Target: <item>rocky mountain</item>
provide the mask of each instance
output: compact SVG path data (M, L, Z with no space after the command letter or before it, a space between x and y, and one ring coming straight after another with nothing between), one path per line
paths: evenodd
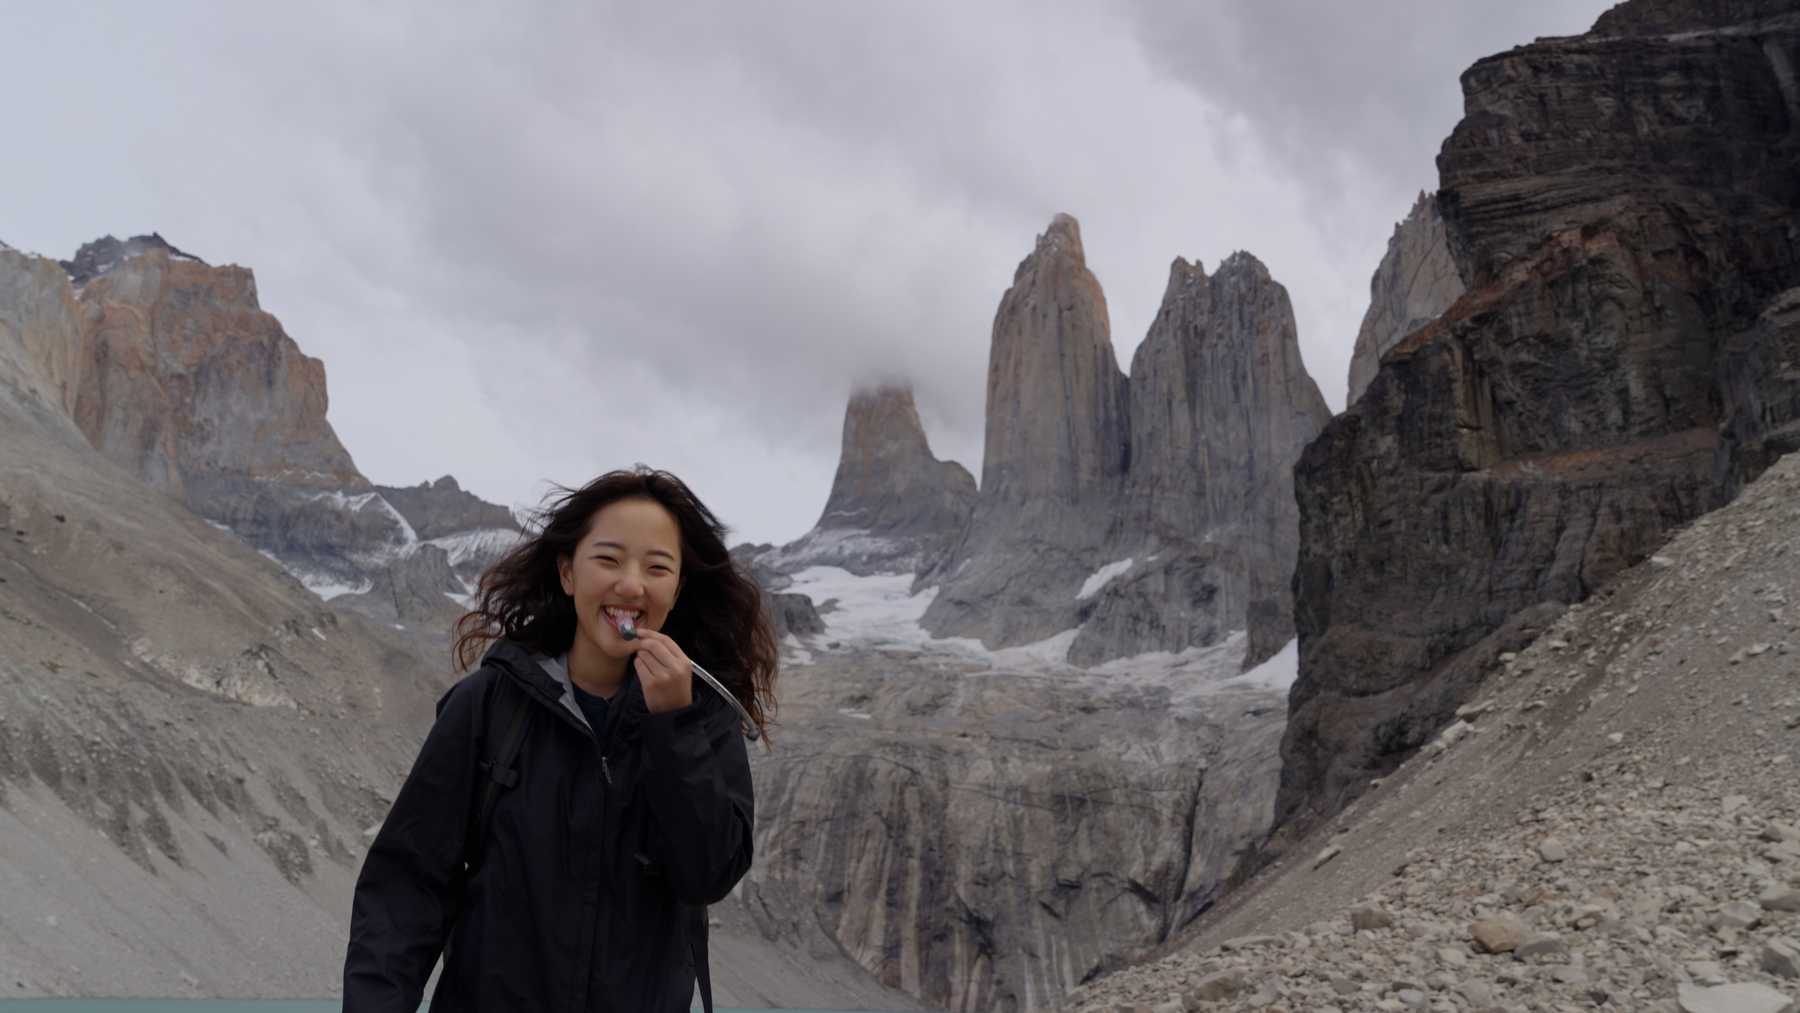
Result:
M1382 355L1407 335L1439 317L1465 290L1449 251L1447 234L1433 194L1421 193L1407 216L1396 226L1384 256L1370 282L1371 300L1356 338L1349 372L1347 404L1355 404L1375 375Z
M852 394L845 413L840 460L822 517L805 536L764 557L764 565L789 572L813 565L837 566L858 574L912 572L934 561L969 520L977 494L975 480L961 464L939 460L932 454L909 385L889 383L862 387Z
M1545 40L1479 61L1462 76L1466 114L1441 151L1438 204L1465 294L1442 316L1389 351L1366 393L1303 453L1295 475L1301 517L1296 616L1302 654L1286 738L1278 817L1292 835L1330 814L1433 737L1480 687L1498 657L1532 640L1559 613L1657 549L1676 529L1723 503L1794 439L1800 336L1793 308L1800 272L1793 222L1800 191L1800 105L1791 68L1800 60L1800 15L1785 3L1689 3L1622 3L1583 36Z
M0 756L0 836L7 859L0 885L0 975L8 995L128 994L217 995L326 993L342 953L345 902L365 828L378 819L397 772L404 769L446 680L372 623L331 610L241 540L208 524L92 449L66 409L63 346L45 346L41 326L66 322L73 304L66 290L20 282L50 262L22 257L0 265L0 430ZM280 946L268 945L272 925L279 925Z
M1291 593L1288 588L1296 546L1297 512L1292 494L1291 464L1331 415L1302 362L1289 295L1254 256L1240 251L1226 258L1210 279L1198 264L1174 261L1162 306L1132 360L1130 464L1110 555L1133 563L1084 599L1083 624L1070 652L1077 663L1216 642L1229 630L1250 628L1247 664L1261 663L1292 637Z
M239 266L211 267L154 235L119 241L109 237L83 246L74 259L59 265L39 258L11 254L0 265L0 283L16 293L16 303L46 312L26 330L52 359L46 374L89 442L115 463L274 556L317 592L327 595L370 589L376 576L429 540L447 552L461 580L450 589L455 593L516 536L519 528L505 508L479 502L447 479L408 490L376 488L362 475L328 423L324 365L303 353L274 317L260 310L253 273ZM421 535L410 519L416 517L429 533Z
M1234 891L1155 960L1099 980L1070 998L1071 1011L1195 1008L1225 1011L1407 1009L1614 1009L1672 1013L1793 1009L1800 998L1800 781L1792 771L1800 722L1800 570L1793 557L1800 530L1800 455L1777 461L1732 504L1693 523L1644 562L1618 573L1592 597L1546 618L1543 635L1522 651L1500 654L1456 722L1252 881Z
M1079 664L1212 644L1230 631L1252 627L1249 663L1267 658L1291 637L1288 578L1293 561L1295 513L1288 469L1330 414L1300 359L1291 306L1285 291L1247 252L1226 257L1212 279L1199 266L1176 260L1157 319L1135 355L1129 382L1114 365L1103 296L1084 260L1077 223L1062 214L1020 266L997 314L991 356L983 479L973 520L947 555L919 575L917 587L940 587L924 622L936 634L975 637L990 646L1018 645L1073 630L1069 658Z
M440 618L450 603L439 588L458 582L453 551L433 542L510 522L446 481L395 493L395 513L428 536L374 572L369 591L324 603L246 541L146 485L142 463L173 447L165 475L190 483L191 448L153 442L141 457L100 453L73 415L83 381L82 310L59 265L0 250L0 487L0 852L0 986L8 996L329 997L339 986L352 884L365 845L412 760L451 675L441 624L431 638L393 630L394 616ZM739 909L726 908L712 942L719 999L726 1005L908 1009L917 1006L835 950L807 952L769 942ZM163 395L136 402L148 412L178 404L237 405L212 415L250 426L261 389L233 394L219 361L259 353L221 350L155 384L116 370L112 388ZM84 296L120 272L165 270L166 251L152 250L90 281ZM197 299L198 323L159 316L169 333L204 333L217 308ZM287 358L288 375L307 375L304 361ZM149 342L161 355L171 347L151 328ZM248 461L281 460L256 447ZM204 429L172 411L164 420Z
M1129 413L1126 378L1118 369L1112 348L1104 294L1086 264L1077 221L1058 214L1017 269L996 313L990 350L982 480L971 521L947 553L919 576L918 586L942 585L923 621L938 636L973 636L992 647L1042 640L1076 625L1076 589L1100 566L1129 453Z

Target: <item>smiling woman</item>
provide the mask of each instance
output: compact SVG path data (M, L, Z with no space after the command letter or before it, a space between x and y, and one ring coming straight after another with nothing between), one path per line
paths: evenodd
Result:
M483 574L475 608L458 623L457 662L478 667L440 700L438 718L369 853L357 884L344 983L346 1013L414 1010L440 952L446 961L433 1010L687 1010L697 982L707 1010L712 1010L704 906L727 895L751 864L753 795L744 738L761 733L774 704L776 646L757 587L732 564L718 520L677 477L641 468L608 473L557 500L543 515L541 529ZM702 679L702 660L722 677Z

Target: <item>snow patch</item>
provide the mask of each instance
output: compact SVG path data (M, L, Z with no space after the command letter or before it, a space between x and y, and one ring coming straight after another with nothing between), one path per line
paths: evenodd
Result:
M393 522L400 535L400 544L391 552L381 554L390 558L408 556L421 541L410 523L378 492L361 493L353 496L340 491L315 493L310 499L314 501L329 501L334 506L347 512L358 513L371 507L384 514Z
M813 661L813 655L798 637L790 633L784 637L780 646L783 656L793 663L800 665L811 665Z
M496 558L514 546L523 536L521 532L508 529L489 528L472 530L426 540L425 544L439 547L447 553L449 566L455 567L469 561L483 561Z
M443 592L445 596L462 608L466 610L474 610L474 605L473 596L468 594L460 594L453 592Z
M354 585L343 583L334 578L325 576L296 574L306 588L326 602L340 596L366 593L373 589L373 581L366 579Z
M1285 693L1289 691L1297 679L1298 668L1297 638L1288 641L1280 651L1263 663L1240 675L1226 681L1226 685L1266 689Z
M913 595L911 574L857 576L837 567L815 566L796 573L788 591L809 595L815 603L836 599L835 608L824 616L827 629L824 638L865 648L896 649L953 656L958 659L982 662L997 670L1037 671L1066 665L1067 653L1079 630L1066 630L1035 643L991 651L974 638L933 638L918 622L939 591L934 585Z
M1134 558L1129 557L1103 566L1086 580L1077 595L1077 601L1084 600L1094 595L1113 579L1129 570L1134 563Z
M903 553L907 546L901 541L871 534L866 529L835 528L810 531L800 539L771 551L761 558L776 569L787 569L821 561L893 556Z

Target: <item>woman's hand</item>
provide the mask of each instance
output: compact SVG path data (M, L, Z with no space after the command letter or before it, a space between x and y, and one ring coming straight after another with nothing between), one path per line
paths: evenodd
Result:
M638 649L633 661L643 692L649 713L663 713L687 707L692 704L692 663L672 639L658 632L640 628L637 632Z

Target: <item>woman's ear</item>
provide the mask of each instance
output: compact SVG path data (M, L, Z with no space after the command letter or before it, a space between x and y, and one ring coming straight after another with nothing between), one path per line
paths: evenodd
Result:
M560 556L557 561L557 567L561 586L564 594L573 597L572 567L572 559L568 556Z

